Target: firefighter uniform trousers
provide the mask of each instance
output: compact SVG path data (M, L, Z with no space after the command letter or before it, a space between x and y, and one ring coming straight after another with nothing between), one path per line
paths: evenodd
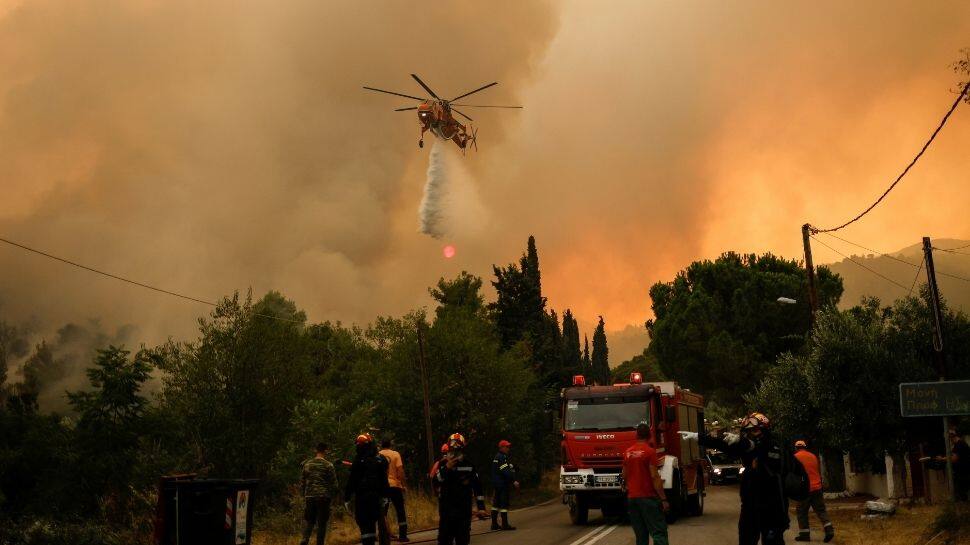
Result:
M480 479L476 470L465 462L460 462L453 468L449 469L446 464L441 464L436 477L440 487L438 545L469 545L470 537L473 498L480 512L485 510L484 498Z
M377 542L378 532L378 524L379 520L383 515L383 498L376 495L368 495L364 496L358 495L355 501L355 520L361 532L361 541L363 545L372 545Z

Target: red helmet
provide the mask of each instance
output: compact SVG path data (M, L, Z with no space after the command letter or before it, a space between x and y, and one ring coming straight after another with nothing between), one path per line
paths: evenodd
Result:
M511 447L512 444L507 440L502 439L498 444L499 449L500 448L507 447Z
M770 426L770 421L763 413L754 412L743 419L741 426L742 430L756 429L767 430Z
M443 454L445 454L449 452L449 445L446 443L441 446L440 451Z
M368 444L373 443L374 439L369 433L363 433L358 435L356 439L356 445L360 446Z
M459 433L455 433L448 437L448 441L449 449L461 449L465 447L466 443L464 436Z

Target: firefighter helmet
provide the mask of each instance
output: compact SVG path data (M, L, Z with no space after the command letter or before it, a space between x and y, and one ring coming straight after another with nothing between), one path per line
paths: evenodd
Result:
M373 437L368 433L363 433L358 435L356 439L356 445L359 446L370 444L374 441Z
M803 449L807 448L807 444L806 441L802 440L797 440L794 444L795 448Z
M500 448L507 447L511 447L512 445L510 441L502 439L498 444L498 447Z
M741 426L742 430L758 429L767 430L770 426L770 421L763 413L754 412L744 418Z
M448 443L443 443L440 449L441 454L445 454L449 452L449 447Z
M464 436L459 433L455 433L448 437L448 445L450 450L461 449L465 447L466 443Z

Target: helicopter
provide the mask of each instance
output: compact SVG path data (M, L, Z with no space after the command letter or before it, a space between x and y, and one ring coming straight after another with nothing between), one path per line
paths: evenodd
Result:
M410 74L414 79L432 98L423 98L376 88L364 86L364 89L420 101L420 105L400 108L393 111L408 111L417 110L421 133L418 145L423 149L425 132L430 131L436 136L444 140L451 140L461 149L463 155L470 144L477 152L477 129L469 125L467 126L457 121L453 115L454 112L470 121L474 120L470 117L452 106L460 106L466 108L497 108L522 109L522 106L505 106L461 104L454 102L498 84L498 82L493 82L448 100L441 98L415 74Z

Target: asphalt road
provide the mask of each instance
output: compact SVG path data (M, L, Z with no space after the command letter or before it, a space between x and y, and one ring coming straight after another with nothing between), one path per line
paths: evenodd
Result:
M628 523L615 520L604 520L597 511L591 511L588 525L580 527L571 525L566 507L557 501L511 513L510 522L517 527L517 531L497 532L488 532L490 521L473 522L472 545L634 545L633 531ZM669 528L670 543L674 545L691 545L730 544L737 543L737 526L739 503L736 486L713 486L708 488L704 515L700 517L687 517L679 520ZM412 542L435 543L436 532L425 532L412 535ZM792 542L793 536L790 530L786 535L786 542Z

